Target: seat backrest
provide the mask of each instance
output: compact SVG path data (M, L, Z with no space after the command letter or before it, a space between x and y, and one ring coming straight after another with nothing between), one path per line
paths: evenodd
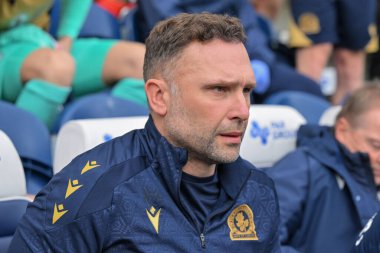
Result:
M332 106L325 110L321 116L319 121L319 125L331 126L335 125L336 118L342 108L342 106L338 105L334 106Z
M113 138L124 134L135 129L143 128L149 116L137 116L135 117L112 118L100 119L74 120L67 123L62 127L57 136L54 159L54 164L53 168L54 174L58 172L70 162L74 158L78 155L100 144Z
M79 37L92 37L112 39L120 39L120 32L119 23L117 19L110 13L95 3L93 3L86 19L79 34Z
M8 136L4 132L0 130L0 252L7 252L9 246L19 221L24 214L29 201L26 197L26 184L24 172L20 158L14 146Z
M0 130L0 198L5 197L20 195L26 195L26 185L25 176L21 161L19 156L14 146L8 136L4 132Z
M1 198L0 199L0 238L3 237L12 236L17 226L19 221L25 212L27 205L30 201L27 197L23 196L13 196L15 197Z
M79 33L79 37L92 37L114 39L120 39L120 30L118 20L110 13L94 2L91 7L83 25ZM62 0L54 0L54 3L51 9L50 14L51 20L49 29L49 33L56 37L57 37L58 29L59 25Z
M5 132L12 141L21 159L25 173L27 184L27 189L29 193L35 194L47 183L52 175L51 152L51 143L50 134L46 126L37 118L32 114L9 103L0 100L0 119L0 129Z
M113 96L108 92L102 92L94 94L87 95L75 100L67 105L57 120L53 130L54 133L57 133L62 126L67 122L71 120L82 119L106 118L117 117L122 117L137 116L148 115L148 109L147 107L128 100Z
M46 126L37 118L34 115L7 102L0 101L0 118L4 120L0 120L0 129L5 132L12 141L16 149L22 160L27 159L32 160L47 166L51 166L51 152L50 133Z
M0 198L0 253L8 252L8 249L10 244L19 222L24 214L26 210L27 206L30 201L25 197L20 196L18 197Z
M290 106L296 109L305 119L309 123L318 124L320 117L325 110L331 106L331 105L328 101L314 95L305 92L295 91L282 91L284 92L279 92L272 95L265 100L263 104L279 105L283 105Z
M297 131L301 124L305 124L306 122L302 115L293 108L288 106L262 105L255 105L250 107L250 115L248 124L242 144L240 152L241 156L259 168L264 168L272 166L273 164L295 148Z

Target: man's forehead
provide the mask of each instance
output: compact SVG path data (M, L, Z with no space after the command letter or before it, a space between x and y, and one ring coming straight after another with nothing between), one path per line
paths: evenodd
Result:
M376 103L374 103L368 107L364 112L357 115L354 115L352 125L358 129L360 129L364 131L370 131L370 129L378 129L376 130L377 132L380 127L380 104Z
M186 46L176 58L175 62L178 63L176 66L183 66L187 68L197 69L201 66L202 67L223 67L223 64L232 64L235 66L244 66L248 68L246 69L251 69L249 57L245 47L241 42L228 42L216 39L210 41L204 42L195 41ZM208 61L211 65L203 64L201 63L207 63Z

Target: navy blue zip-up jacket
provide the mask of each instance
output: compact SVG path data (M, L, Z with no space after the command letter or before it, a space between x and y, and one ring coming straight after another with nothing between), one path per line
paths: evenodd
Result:
M280 245L278 236L279 214L277 198L273 183L264 173L257 170L246 161L240 158L233 163L218 165L218 172L222 193L215 208L208 216L202 231L198 231L189 214L184 211L179 194L182 169L187 160L187 150L174 147L161 136L155 127L152 119L149 119L144 129L130 132L123 136L100 145L76 158L49 182L28 208L14 236L9 252L148 252L152 253L161 252L279 252Z
M300 128L297 138L297 149L275 164L273 168L266 170L270 177L274 180L279 199L281 219L280 239L283 245L283 252L324 253L349 253L357 235L365 224L380 207L373 178L368 155L361 153L351 153L335 140L333 128L313 125L305 125Z

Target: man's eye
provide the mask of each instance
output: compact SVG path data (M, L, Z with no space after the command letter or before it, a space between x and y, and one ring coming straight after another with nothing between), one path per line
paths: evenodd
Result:
M213 90L217 92L225 92L226 91L225 87L220 86L217 86L213 87Z
M380 150L380 144L378 143L371 143L372 147L377 150Z
M252 88L248 87L247 87L243 89L243 93L250 93L252 90Z

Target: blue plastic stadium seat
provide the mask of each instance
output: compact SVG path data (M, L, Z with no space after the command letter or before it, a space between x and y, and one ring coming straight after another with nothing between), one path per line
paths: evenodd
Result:
M296 91L285 91L283 92L279 92L272 95L265 100L263 104L281 105L285 105L290 106L296 109L305 118L308 123L318 124L320 118L324 111L332 105L328 101L321 98L308 93Z
M25 212L29 201L24 198L20 197L13 197L15 198L0 199L0 253L4 253L8 251L7 250L12 239L14 233L18 224L18 223Z
M264 169L272 166L276 162L288 153L295 149L296 145L296 134L300 125L305 124L305 120L300 113L293 108L288 106L278 105L252 105L250 108L250 115L248 120L248 124L240 150L240 155L260 169Z
M92 37L101 38L116 39L120 39L120 34L119 23L117 19L111 14L105 10L95 3L93 3L86 19L79 34L79 37L85 37L87 38ZM61 5L61 0L55 0L52 8L50 14L51 18L51 22L49 32L55 37L57 36L57 32L59 25L59 20Z
M57 133L62 126L67 122L71 120L80 119L107 118L118 117L135 116L139 116L148 115L148 107L123 99L113 96L107 91L81 97L65 106L65 108L59 117L53 129L53 133Z
M26 184L25 175L21 160L14 145L8 136L4 132L0 130L0 253L6 252L18 224L22 216L25 212L27 204L29 203L29 199L25 198L26 192Z
M25 172L27 185L27 191L32 194L37 193L50 179L52 175L51 148L50 135L48 129L42 122L29 112L23 110L8 102L0 101L0 129L6 133L12 141L15 146L18 153L21 158Z

